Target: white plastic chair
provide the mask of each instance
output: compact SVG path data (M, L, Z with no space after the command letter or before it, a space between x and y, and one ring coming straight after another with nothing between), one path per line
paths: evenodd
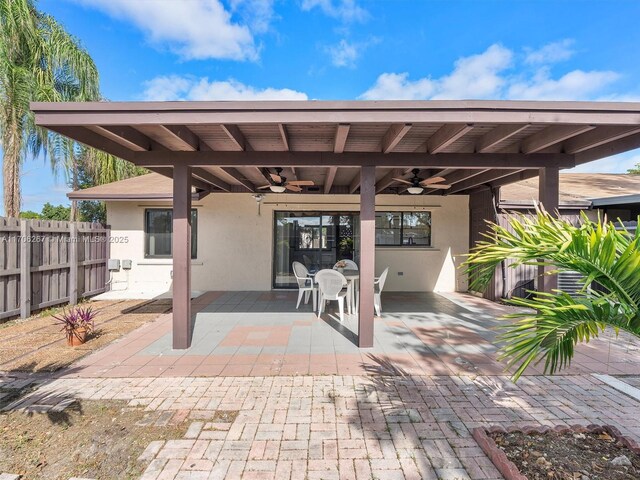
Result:
M299 291L296 308L297 310L304 294L305 300L305 304L307 304L309 300L309 296L312 295L313 299L313 308L315 311L316 305L316 299L317 291L313 279L309 277L308 269L300 262L294 261L292 265L293 272L299 287Z
M325 301L330 300L338 301L340 317L340 321L344 323L344 300L347 295L347 280L340 272L330 269L325 269L320 271L315 275L315 279L318 285L319 294L318 317L320 317L324 308Z
M381 315L381 295L388 273L389 268L387 267L382 273L374 282L374 306L377 316L380 317Z
M338 261L333 268L336 269L338 264L338 263L343 262L345 265L344 269L353 270L358 270L358 267L356 263L352 260L348 259Z

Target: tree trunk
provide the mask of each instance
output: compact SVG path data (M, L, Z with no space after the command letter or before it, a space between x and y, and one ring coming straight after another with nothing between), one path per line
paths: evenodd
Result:
M7 134L4 138L3 161L3 180L4 202L4 214L8 217L19 217L21 200L20 189L20 142L16 140L15 135Z
M78 171L77 160L74 155L72 166L72 173L71 171L72 179L72 190L74 191L78 190ZM71 200L70 217L70 221L77 222L79 214L78 209L78 205L77 200Z

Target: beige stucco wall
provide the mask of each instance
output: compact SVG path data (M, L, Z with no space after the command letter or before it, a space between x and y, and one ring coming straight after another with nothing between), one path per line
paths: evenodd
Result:
M213 194L193 204L198 210L198 258L192 262L192 290L270 290L273 255L273 214L274 210L359 211L358 195L321 196L316 195L266 194L259 217L256 201L250 194ZM378 248L376 252L376 274L388 266L390 270L385 290L394 291L466 291L466 280L457 268L468 249L468 196L445 197L381 195L376 197L376 210L383 211L391 207L395 210L428 210L432 212L432 248ZM134 202L111 202L107 204L108 221L115 239L127 239L126 243L116 242L111 244L111 258L134 260L131 272L119 272L114 277L113 290L128 288L132 292L154 291L160 293L171 288L171 260L144 260L144 208L168 206L168 202Z

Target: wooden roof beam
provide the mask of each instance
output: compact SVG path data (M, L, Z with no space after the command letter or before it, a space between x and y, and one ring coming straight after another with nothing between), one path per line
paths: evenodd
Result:
M125 126L87 126L88 129L117 143L128 149L135 151L148 151L152 149L152 143L154 143L149 137L131 127Z
M505 141L529 127L529 124L507 124L503 125L500 125L482 136L476 143L475 151L479 153L485 153L491 150L501 143Z
M248 143L245 136L241 131L238 126L231 124L221 124L220 127L224 133L228 136L229 140L233 143L234 147L237 151L243 151L248 150Z
M635 149L640 148L640 133L635 133L637 134L630 135L613 142L609 142L576 154L575 157L576 165L618 154Z
M192 175L204 181L217 188L226 192L231 192L231 186L216 176L205 170L201 168L192 168Z
M205 191L211 191L211 184L204 181L198 178L192 178L191 183L194 188L199 189ZM150 168L149 170L162 175L169 178L173 179L173 168L167 167L159 167L155 168Z
M334 182L337 171L337 167L336 166L332 166L327 169L327 172L324 185L324 194L326 194L330 193L331 188Z
M334 142L334 153L343 153L346 143L350 128L350 124L339 124L336 129L335 137Z
M550 126L541 131L530 136L522 141L520 149L522 153L529 154L538 152L546 148L566 140L594 129L595 127L591 125L560 125L556 126Z
M442 153L435 155L420 153L406 153L392 152L387 154L363 152L352 152L337 154L330 152L276 152L272 151L244 152L199 151L199 152L133 152L133 162L141 166L170 166L177 162L185 162L192 166L207 165L235 167L284 167L291 166L302 167L306 166L313 167L350 167L373 166L381 168L421 168L425 169L444 168L468 168L481 169L492 168L499 169L552 167L569 168L575 166L574 156L558 153L517 154L513 153L491 153L479 155L474 153Z
M113 155L126 160L132 161L135 154L135 152L112 140L94 132L84 127L72 126L57 126L48 128L50 130L74 140L87 146L108 152Z
M458 183L444 194L449 195L461 192L496 181L509 176L520 170L518 169L508 170L489 170L479 175L473 176L473 177Z
M409 131L413 124L393 124L387 131L384 135L381 142L381 151L384 153L388 153L392 151Z
M394 177L399 177L402 173L402 169L391 169L388 173L376 183L375 187L376 193L380 193L390 186L395 183Z
M356 175L352 181L349 186L349 194L353 194L357 191L360 186L361 180L361 174L359 169Z
M286 127L286 125L280 123L278 126L279 131L283 144L284 150L289 152L290 148L289 137Z
M597 127L594 131L588 132L574 137L566 141L563 146L564 153L574 154L612 142L640 132L640 126L628 127L607 126Z
M200 138L186 126L170 125L135 125L134 128L157 142L168 149L174 151L198 151L200 144Z
M446 124L441 127L426 141L427 153L434 154L441 152L456 141L462 137L473 128L473 124Z
M226 174L230 176L249 192L253 193L256 189L252 182L245 178L236 168L230 167L221 167L220 169Z

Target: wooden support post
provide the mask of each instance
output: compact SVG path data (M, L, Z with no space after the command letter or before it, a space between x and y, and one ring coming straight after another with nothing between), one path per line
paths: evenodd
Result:
M77 304L78 298L78 224L75 222L70 222L69 225L70 230L69 237L69 241L68 258L70 270L69 271L69 304L73 305Z
M360 177L360 290L358 336L358 347L363 348L372 347L374 342L374 288L375 264L375 167L366 166L361 168Z
M30 221L24 219L20 221L20 309L20 316L24 319L29 317L31 313L31 276L30 272L31 266L31 252L30 231Z
M559 200L559 169L556 167L548 167L539 169L539 200L544 209L554 216L558 216ZM554 289L557 289L557 275L549 275L546 273L555 268L548 266L538 266L538 283L537 290L543 292L550 292Z
M173 349L184 349L189 348L191 341L191 223L191 168L183 163L175 163L173 171L173 234L172 238L173 270Z

